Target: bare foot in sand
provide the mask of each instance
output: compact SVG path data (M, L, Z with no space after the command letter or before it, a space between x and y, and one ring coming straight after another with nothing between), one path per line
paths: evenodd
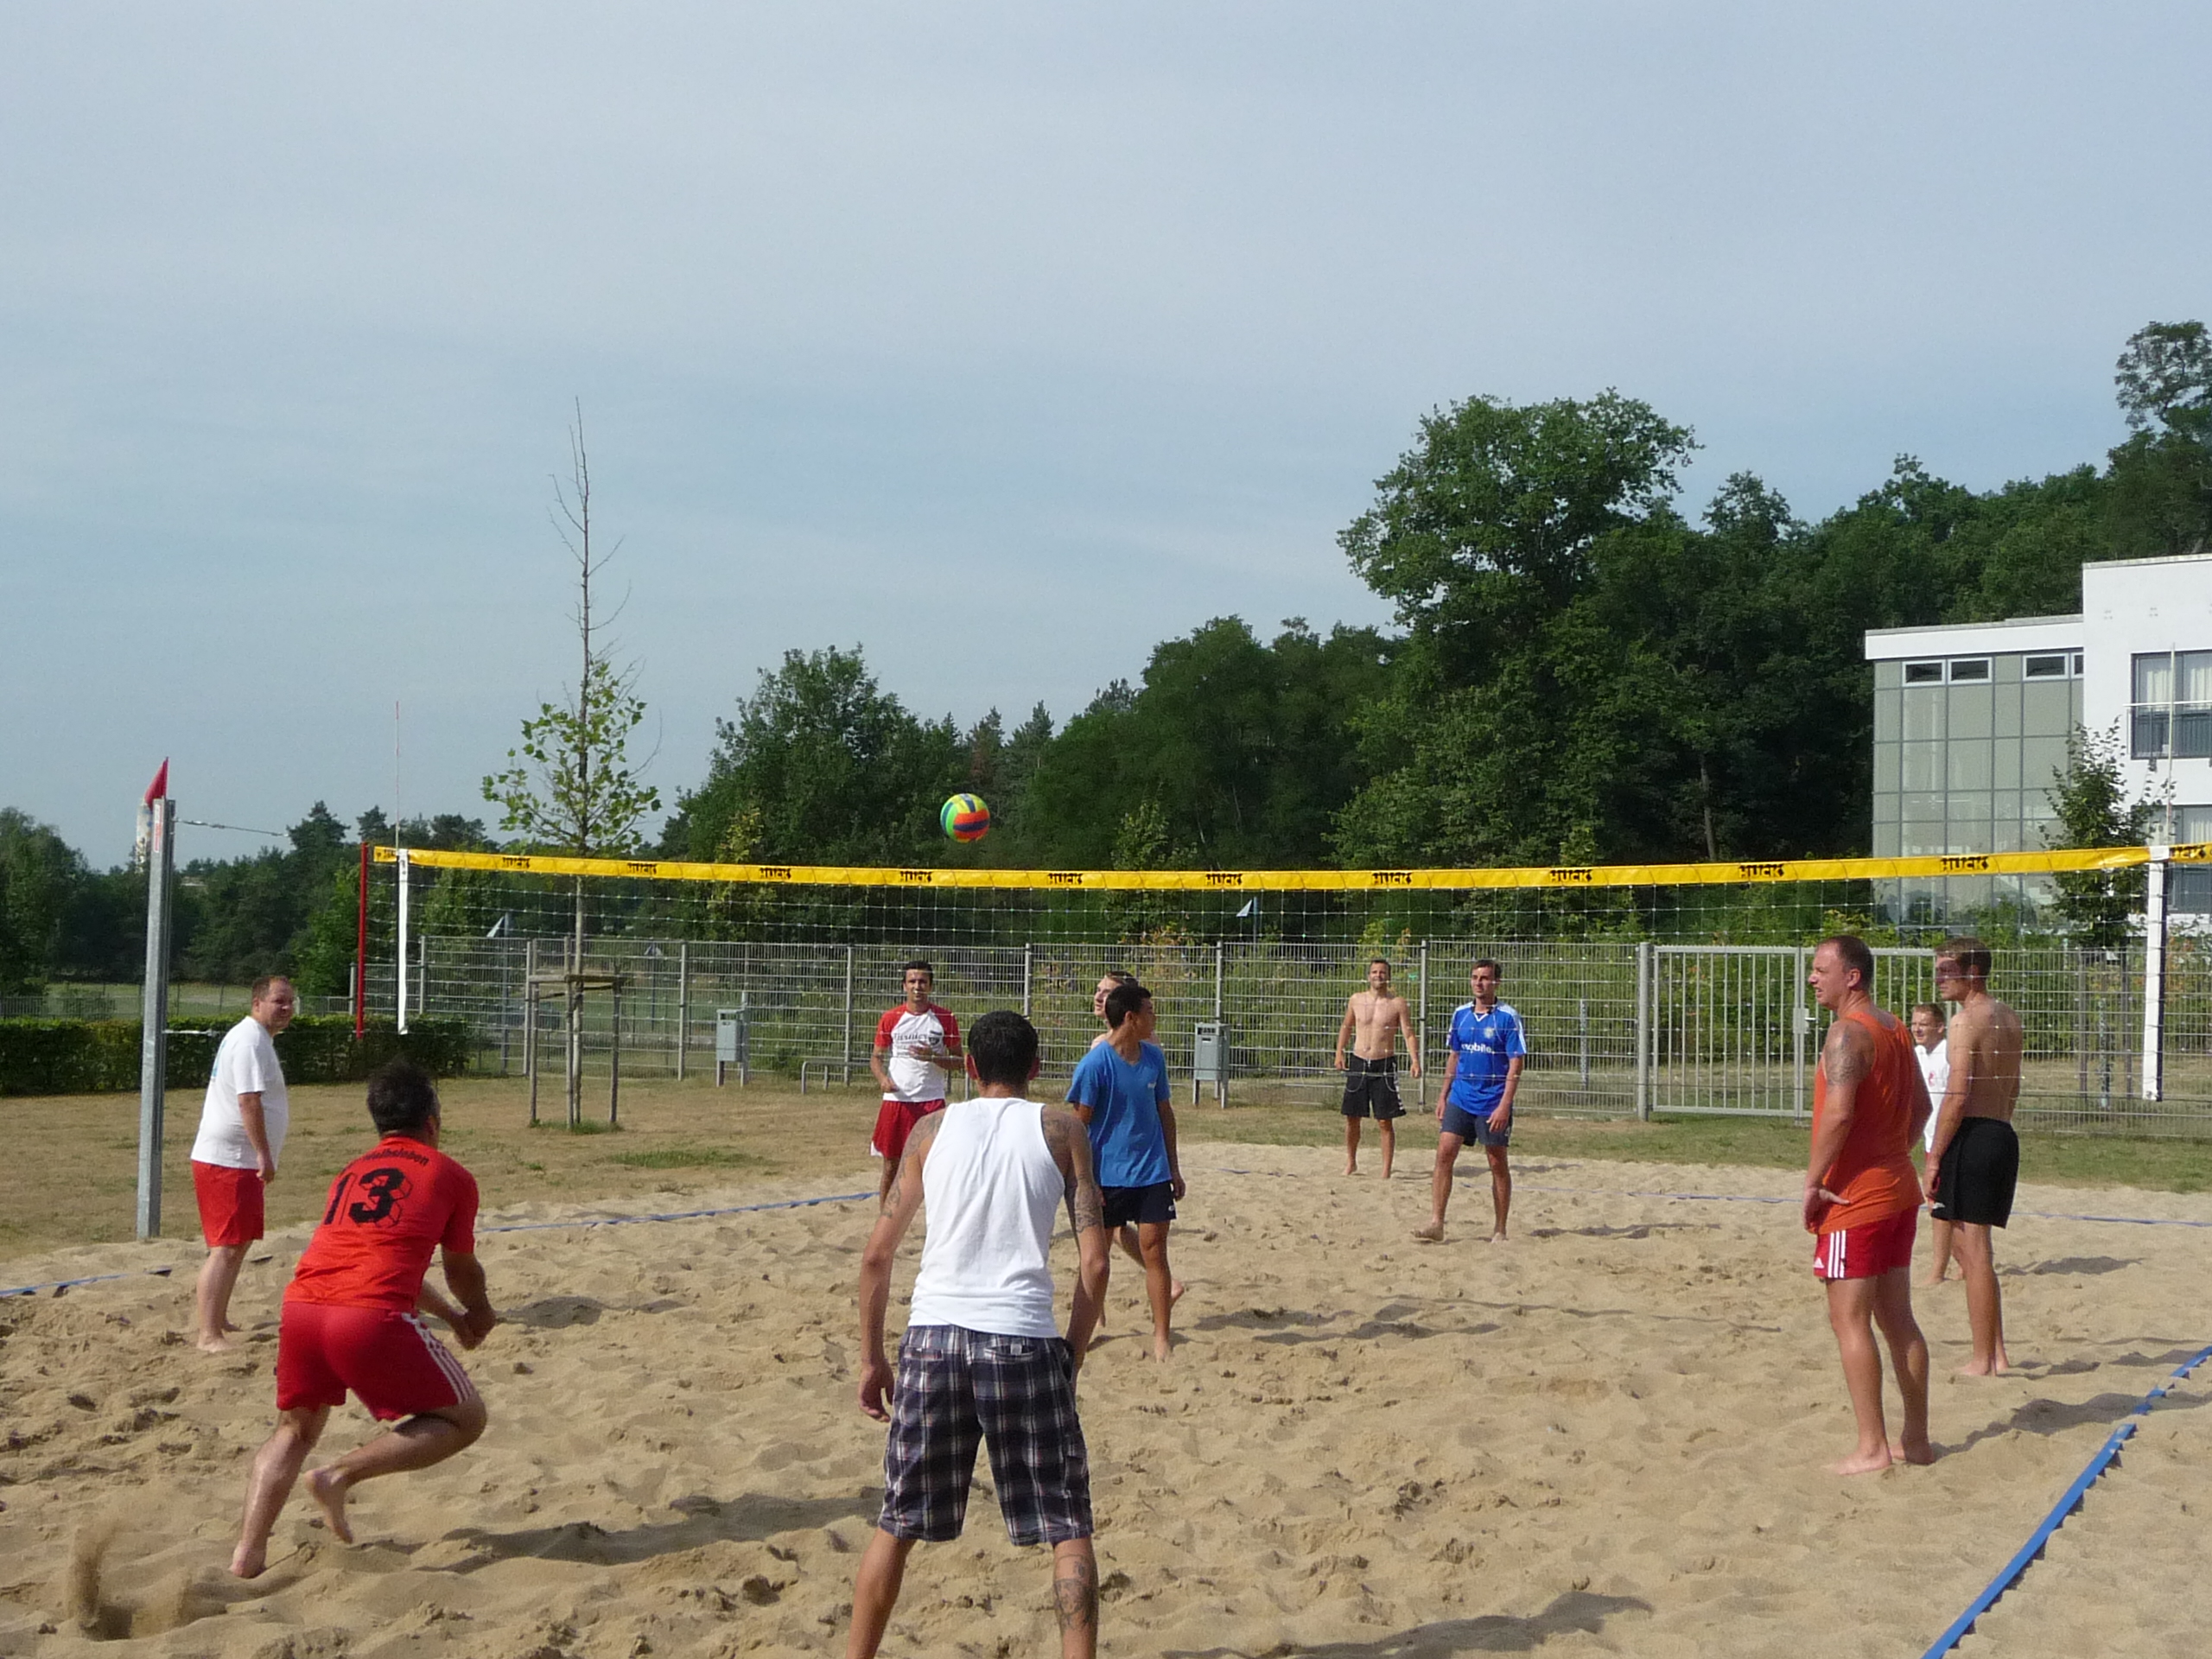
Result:
M1156 1337L1153 1344L1152 1356L1155 1361L1165 1363L1170 1359L1172 1352L1171 1340L1166 1337Z
M351 1545L354 1541L346 1513L346 1497L350 1483L334 1465L310 1471L305 1478L304 1484L308 1494L321 1509L332 1532L340 1541Z
M1411 1236L1417 1241L1430 1243L1438 1243L1443 1242L1444 1231L1441 1224L1433 1224L1427 1227L1414 1230Z
M1932 1464L1938 1455L1930 1443L1923 1440L1914 1445L1909 1445L1902 1440L1891 1442L1890 1449L1892 1460L1897 1463L1922 1465Z
M1872 1452L1858 1452L1829 1466L1829 1472L1840 1476L1852 1476L1880 1471L1891 1466L1892 1457L1890 1446L1885 1446Z
M1171 1308L1185 1295L1187 1287L1179 1280L1171 1280L1171 1288L1170 1303Z
M200 1351L211 1354L226 1354L234 1351L236 1345L221 1334L211 1336L202 1335L194 1344Z
M2010 1369L2008 1358L2000 1353L1993 1362L1973 1360L1955 1371L1955 1375L1971 1377L2000 1376L2008 1374Z
M242 1541L234 1553L228 1569L232 1575L242 1580L251 1580L259 1576L266 1568L266 1545L250 1548Z
M1492 1233L1487 1242L1492 1243L1503 1243L1507 1242L1507 1235L1502 1231Z

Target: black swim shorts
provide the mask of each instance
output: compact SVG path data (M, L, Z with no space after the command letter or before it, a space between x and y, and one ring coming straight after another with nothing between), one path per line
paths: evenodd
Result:
M1510 1144L1513 1120L1509 1116L1503 1130L1493 1130L1490 1126L1490 1116L1494 1105L1471 1113L1447 1101L1440 1126L1443 1132L1459 1136L1464 1143L1478 1144L1485 1147L1504 1147Z
M1163 1224L1176 1218L1173 1184L1170 1182L1135 1186L1102 1186L1103 1224L1109 1234L1126 1224Z
M2018 1170L2018 1142L2011 1123L1983 1116L1963 1118L1940 1164L1933 1218L1939 1221L2005 1227L2012 1205Z
M1344 1116L1353 1118L1372 1117L1378 1121L1394 1120L1405 1115L1397 1090L1395 1056L1370 1060L1353 1053L1346 1057L1344 1086L1341 1110Z

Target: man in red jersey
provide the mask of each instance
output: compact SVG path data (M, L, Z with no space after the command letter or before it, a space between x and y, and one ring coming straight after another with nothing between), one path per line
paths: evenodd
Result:
M879 1201L888 1207L908 1135L923 1117L944 1109L947 1098L946 1075L963 1068L959 1027L952 1014L932 1002L933 969L927 961L916 958L901 968L905 1001L887 1011L880 1020L871 1055L871 1067L884 1092L870 1149L884 1161Z
M1874 958L1862 939L1842 934L1820 942L1808 977L1819 1003L1834 1014L1816 1071L1812 1135L1802 1209L1803 1225L1816 1236L1815 1271L1826 1286L1828 1310L1858 1426L1858 1447L1832 1471L1847 1475L1877 1471L1897 1461L1926 1464L1936 1456L1927 1433L1929 1356L1911 1308L1910 1271L1921 1189L1909 1154L1929 1114L1929 1102L1905 1027L1872 1001ZM1888 1440L1883 1410L1881 1365L1872 1332L1878 1323L1889 1348L1904 1408L1901 1437L1894 1445Z
M249 1479L241 1532L230 1571L249 1580L264 1571L272 1526L329 1417L350 1389L378 1421L404 1420L336 1461L308 1474L306 1486L340 1541L353 1541L346 1515L346 1494L359 1481L437 1464L461 1451L482 1434L486 1410L462 1368L420 1317L418 1309L446 1320L465 1349L475 1347L497 1321L473 1247L479 1189L469 1172L438 1151L441 1107L429 1077L410 1063L397 1060L369 1078L366 1103L381 1140L340 1173L283 1301L276 1363L278 1427L257 1455ZM434 1249L458 1306L423 1282Z

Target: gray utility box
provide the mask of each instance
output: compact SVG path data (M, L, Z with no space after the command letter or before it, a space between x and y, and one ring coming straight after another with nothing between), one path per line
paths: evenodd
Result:
M741 1087L749 1082L749 1033L747 1010L741 1009L717 1009L715 1019L715 1080L718 1087L724 1084L727 1069L734 1065Z
M1209 1083L1214 1084L1217 1106L1227 1107L1227 1087L1230 1073L1230 1035L1226 1024L1219 1021L1203 1021L1196 1023L1193 1033L1192 1104L1198 1104L1201 1085Z

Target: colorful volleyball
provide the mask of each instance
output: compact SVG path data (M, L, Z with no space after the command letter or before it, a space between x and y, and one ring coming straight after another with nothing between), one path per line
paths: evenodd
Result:
M971 842L981 839L988 832L991 822L989 809L982 798L971 793L955 794L946 800L940 810L940 823L945 836L959 842Z

